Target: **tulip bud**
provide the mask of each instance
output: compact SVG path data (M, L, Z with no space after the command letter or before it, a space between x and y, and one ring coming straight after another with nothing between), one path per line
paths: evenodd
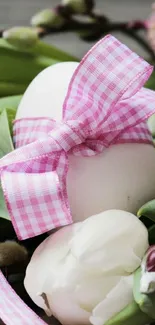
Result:
M94 1L92 0L62 0L62 5L66 6L67 7L68 7L71 12L71 13L76 14L83 14L90 13L92 10L94 6Z
M155 245L151 246L147 253L146 264L146 270L149 272L155 272Z
M32 26L44 26L48 28L59 28L63 25L65 21L64 17L63 17L59 14L58 10L54 9L46 9L42 11L36 14L36 15L32 17L31 22Z
M148 232L146 228L138 218L134 215L125 211L115 210L109 210L90 217L84 221L67 226L60 229L46 239L35 251L27 268L24 283L26 290L33 301L47 313L52 314L59 320L61 324L73 325L82 324L91 324L96 325L103 324L130 324L127 311L123 321L110 323L110 319L114 317L134 302L133 293L133 274L141 264L142 259L148 247ZM130 315L134 313L130 307ZM136 319L134 324L137 324Z
M142 265L142 273L140 289L141 293L149 294L155 292L155 245L152 245L148 250L143 260Z
M7 40L7 42L14 46L23 48L32 47L36 44L39 39L38 34L36 29L25 27L14 27L10 29L3 32L3 38Z

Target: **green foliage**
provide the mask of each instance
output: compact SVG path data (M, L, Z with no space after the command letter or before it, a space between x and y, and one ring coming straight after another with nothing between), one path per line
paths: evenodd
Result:
M6 109L2 110L2 111L0 115L0 158L2 158L7 154L13 150L14 150L11 134L12 130L11 123L12 125L12 119L14 119L14 110ZM4 218L9 220L10 219L6 205L4 199L3 192L1 186L0 187L0 217Z

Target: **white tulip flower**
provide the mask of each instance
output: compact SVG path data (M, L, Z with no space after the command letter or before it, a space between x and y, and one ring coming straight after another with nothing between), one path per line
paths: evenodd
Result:
M90 217L84 221L79 223L64 227L48 237L35 251L27 268L24 284L29 295L36 304L45 310L48 315L54 315L63 325L84 325L88 324L103 325L110 319L134 300L133 295L133 273L141 264L141 262L149 246L148 241L148 234L147 230L141 221L134 215L128 212L119 210L109 210Z

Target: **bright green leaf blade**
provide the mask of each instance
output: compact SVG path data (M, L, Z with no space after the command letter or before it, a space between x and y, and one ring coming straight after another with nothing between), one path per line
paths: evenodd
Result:
M3 109L10 108L16 110L17 110L18 107L22 97L22 95L18 95L16 96L9 96L0 98L0 113Z
M13 133L13 122L15 118L16 114L16 109L12 108L9 108L5 109L7 116L9 128L11 137L12 139ZM1 114L3 110L0 109L0 114Z
M2 189L0 185L0 218L4 218L5 219L10 220L10 219L7 208L5 202Z
M152 319L147 315L141 311L137 304L133 301L133 302L122 310L122 311L105 323L105 325L145 325L149 323L151 323Z
M155 199L153 200L152 200L143 205L139 210L137 214L138 217L144 216L148 218L154 222L155 222Z
M33 53L38 53L47 57L53 57L51 58L56 59L63 62L64 61L72 61L79 62L80 60L80 59L72 55L71 54L64 51L52 45L42 41L40 41L36 43L36 44L33 48Z
M76 57L54 46L43 41L38 41L34 47L25 49L26 48L18 48L8 43L4 38L0 38L0 48L3 49L3 48L8 50L6 51L10 51L10 55L12 53L18 52L16 53L27 53L31 55L40 55L44 56L48 58L52 58L61 61L79 61L79 58Z
M16 110L14 109L9 108L7 109L6 110L8 121L9 127L11 138L13 137L13 122L15 119L16 114Z
M0 116L0 158L1 158L10 152L14 149L10 132L8 118L7 111L5 110L3 110ZM4 199L4 198L1 186L0 189L0 217L7 219L10 219L9 216Z
M7 114L6 110L3 110L0 116L0 158L1 158L11 151L14 150L13 144L10 132L8 120Z
M5 109L6 109L8 120L9 126L11 137L13 136L13 125L12 123L15 118L17 109L21 100L22 96L23 95L18 95L20 96L10 96L2 98L0 98L0 113Z
M148 122L148 126L153 138L155 137L155 114L154 114L149 118L147 124Z
M141 267L135 271L134 276L133 292L134 298L135 300L142 312L146 313L150 318L155 319L155 293L149 294L150 295L144 294L143 295L140 291L140 287L141 271Z

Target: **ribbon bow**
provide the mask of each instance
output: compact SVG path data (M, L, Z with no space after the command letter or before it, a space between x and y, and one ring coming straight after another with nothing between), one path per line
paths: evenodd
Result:
M3 190L8 210L16 232L19 239L24 239L38 235L53 228L72 223L72 219L67 196L66 185L66 175L68 168L68 154L88 156L94 155L100 153L106 148L113 144L121 142L150 142L150 135L146 126L146 119L155 112L155 92L142 88L142 86L149 77L152 71L152 67L138 56L131 51L112 36L107 36L99 42L88 52L79 65L72 78L63 107L63 118L61 122L51 120L49 132L45 133L42 137L13 151L0 160L0 173Z

